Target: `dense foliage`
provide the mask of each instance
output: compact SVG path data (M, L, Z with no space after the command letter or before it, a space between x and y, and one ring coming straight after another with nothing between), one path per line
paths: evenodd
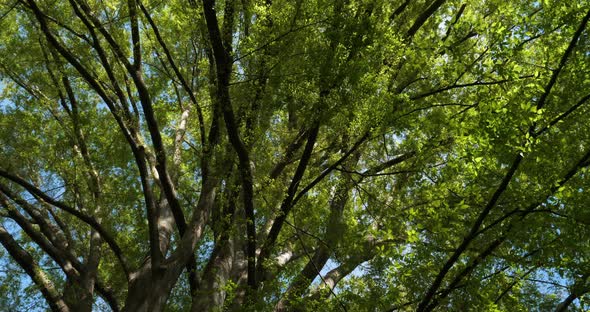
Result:
M590 306L590 181L587 177L590 163L590 42L589 1L419 0L293 0L173 0L167 1L145 0L0 0L0 244L0 310L120 311L586 311Z

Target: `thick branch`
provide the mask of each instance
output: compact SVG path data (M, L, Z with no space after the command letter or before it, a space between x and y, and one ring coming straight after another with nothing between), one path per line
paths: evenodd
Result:
M447 1L445 0L436 0L421 14L420 14L408 31L407 30L406 36L410 38L414 36L416 33L423 25L438 9L441 6Z
M449 271L459 259L459 258L476 237L479 230L485 219L489 214L491 210L496 204L500 197L507 188L522 160L524 157L519 154L516 158L500 184L472 226L468 234L464 238L462 242L455 250L451 256L443 266L432 283L418 307L418 311L426 311L431 301L435 295L443 280Z
M567 298L564 299L556 308L555 312L563 312L567 311L569 306L577 299L582 296L590 292L590 279L589 281L590 274L586 273L579 279L575 281L570 293Z
M411 0L405 0L390 16L389 21L392 22L396 19L395 18L404 12Z
M129 268L124 255L121 249L109 233L98 223L94 217L85 214L73 208L68 205L49 196L36 187L19 177L9 173L2 169L0 169L0 176L1 176L18 184L24 188L30 193L51 205L52 205L72 215L87 224L99 233L112 250L119 261L127 277L129 277Z
M0 194L3 194L18 205L28 214L32 217L35 223L39 225L40 229L43 234L49 241L52 245L63 250L66 250L68 246L65 237L58 235L60 234L57 228L48 222L48 218L44 217L37 209L10 190L7 186L0 182ZM0 202L9 208L9 204L3 196L0 196ZM12 217L13 212L20 214L17 210L8 209L9 213Z
M59 294L51 281L40 268L37 263L31 255L21 247L18 244L4 227L0 224L0 242L12 257L25 271L39 288L43 296L47 301L52 311L59 312L69 312L70 310Z
M129 14L131 29L132 45L133 55L134 60L133 61L133 65L137 70L141 70L141 44L140 39L138 18L137 11L137 5L136 0L128 0L127 2L128 6Z
M391 241L375 241L372 239L368 239L365 243L364 248L361 252L347 259L339 266L326 273L322 282L312 292L309 299L314 300L321 300L326 298L333 293L329 291L324 291L327 289L334 289L339 282L355 270L360 265L367 261L369 261L374 258L377 253L377 247L391 243Z
M502 181L472 226L469 232L460 245L455 250L438 274L422 300L418 307L418 311L424 311L429 309L430 303L446 275L470 244L478 235L481 226L493 207L495 206L498 200L507 187L523 159L523 155L519 153ZM537 109L542 109L549 94L558 77L559 73L564 66L578 39L590 18L590 10L583 20L575 34L566 51L563 55L558 68L554 73L544 90L544 92L537 102ZM584 165L585 161L577 164L574 168L568 172L562 181L567 181L577 172L577 168ZM528 133L534 134L534 130L535 124L530 126Z
M345 161L346 161L351 154L358 150L358 148L370 138L370 132L366 132L363 136L356 141L354 145L335 162L327 168L320 173L317 177L308 184L297 194L293 200L292 205L294 205L309 191L316 185L320 182L329 174L341 165Z
M287 147L284 154L281 158L279 162L275 164L269 175L270 179L276 179L281 173L286 166L291 162L296 151L302 146L305 141L307 137L307 132L302 129L297 135L293 141Z
M63 246L63 242L59 243L53 242L53 243L46 239L36 230L31 222L17 210L11 207L10 203L0 196L0 202L8 211L8 217L14 220L32 240L56 262L61 268L68 278L74 280L78 280L84 270L83 266L75 256ZM118 303L113 293L97 280L96 283L96 288L98 292L105 300L109 305L113 311L119 311ZM3 188L2 191L29 214L33 208L26 202L19 198L14 193L6 193ZM38 218L34 218L36 224L40 226L43 233L47 236L48 228L51 230L51 226L44 221L38 222ZM1 183L0 188L4 187Z
M590 165L590 148L566 173L558 182L550 188L549 194L544 197L543 200L533 203L523 212L521 212L521 217L519 221L522 222L527 215L535 211L535 208L542 204L544 202L553 194L566 184L570 180L582 169ZM471 242L484 231L482 230L478 230L473 227L470 233L463 242L455 251L449 260L441 270L435 281L438 282L437 290L445 275L454 263L449 266L449 261L456 256L455 263L460 255L458 252L462 253L469 243L465 244L465 243L468 238ZM507 237L507 232L504 235L494 241L486 251L485 251L475 260L473 265L466 268L454 280L450 285L455 285L474 268L478 264L505 241ZM431 311L436 305L437 301L435 300L430 304L423 306L422 305L427 297L425 297L422 301L418 311ZM443 270L447 270L440 280L438 279L443 271ZM491 224L495 225L500 224L500 222L494 222ZM513 214L512 211L506 215L509 216ZM492 226L487 226L485 230L489 229ZM454 288L448 287L449 292ZM430 298L434 298L434 293L433 293ZM443 295L448 295L448 292ZM465 246L463 250L460 249ZM503 216L501 219L505 219ZM478 228L481 226L481 222ZM431 287L429 291L433 288Z
M565 66L576 45L590 18L590 9L582 20L572 38L566 50L562 56L559 63L558 67L554 70L552 75L548 83L545 87L544 92L539 99L537 103L537 110L543 108L550 93L557 80L558 77L562 70Z
M415 156L416 152L412 151L401 155L377 165L361 173L362 176L369 176L373 175L378 174L384 170L390 168L407 160Z
M257 273L261 274L263 270L263 262L269 257L284 223L291 209L294 205L294 200L295 194L309 162L317 137L319 130L319 125L316 125L310 130L305 148L287 192L287 194L281 205L279 214L274 221L270 231L261 249L258 262Z
M150 241L152 253L152 258L155 262L159 258L156 247L158 246L157 239L157 229L155 225L154 218L149 217L154 215L155 206L152 196L151 187L147 179L148 172L145 160L145 150L136 144L134 135L119 115L119 110L98 81L92 75L78 60L75 56L60 43L50 31L44 16L33 0L28 0L29 6L39 21L40 26L48 41L82 76L87 83L98 93L110 110L118 124L130 146L134 155L140 172L148 214L150 228ZM73 8L87 26L92 29L79 12L75 3L72 3ZM101 49L95 46L100 55ZM107 63L103 61L103 65L109 64Z
M590 94L588 94L580 99L577 103L561 114L552 120L545 126L534 133L534 137L538 137L539 136L545 132L551 127L562 121L579 108L583 105L590 100Z
M507 234L505 234L495 240L483 251L476 257L472 261L469 265L465 267L441 293L425 308L425 311L432 311L438 304L442 300L452 292L462 280L465 277L473 271L477 266L503 243L507 239Z
M223 42L219 28L215 10L215 4L213 0L203 0L204 8L204 12L216 67L217 77L217 95L218 103L221 107L229 139L238 156L239 162L239 167L242 183L244 207L246 213L247 223L247 238L248 242L247 246L248 268L248 284L250 288L254 289L256 285L256 238L255 221L253 201L253 179L250 166L250 159L249 154L243 142L240 137L231 102L229 91L229 78L231 73L232 63L229 53L231 50L231 42Z
M344 226L342 223L342 218L344 209L348 200L350 191L352 187L351 180L347 177L343 177L334 193L334 195L330 202L330 214L327 223L323 240L324 244L320 244L313 254L308 256L308 262L296 277L292 281L284 295L277 305L277 310L281 311L286 309L305 292L312 282L320 273L330 257L333 248L336 248L344 230ZM303 240L299 239L303 245Z

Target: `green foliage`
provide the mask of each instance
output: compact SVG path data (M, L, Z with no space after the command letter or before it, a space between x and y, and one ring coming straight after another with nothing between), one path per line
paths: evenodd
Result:
M590 39L588 1L502 1L498 0L400 1L368 0L342 1L228 0L215 2L213 16L207 14L207 1L16 1L0 0L0 223L49 280L30 282L20 260L3 237L0 262L0 310L23 310L33 303L43 305L54 300L38 290L53 287L60 294L82 286L85 279L106 287L118 305L132 307L133 276L148 276L142 299L163 297L165 311L188 311L192 306L208 311L272 311L276 309L311 311L433 311L552 311L571 294L576 296L569 308L574 311L588 309L590 253L589 166ZM125 259L113 247L89 222L34 193L16 175L51 198L96 221L115 242ZM249 288L247 252L256 253L256 291ZM96 307L113 308L102 288L90 293ZM164 243L161 267L151 271L155 246ZM247 234L254 227L257 250L251 251ZM179 229L175 214L183 214L189 230ZM194 265L199 284L188 275L180 272ZM64 259L82 264L71 272ZM201 204L215 192L210 208ZM35 295L28 300L18 295L22 291ZM194 258L182 260L185 247ZM204 186L215 183L212 193ZM25 217L20 224L15 211ZM130 273L120 263L127 261Z

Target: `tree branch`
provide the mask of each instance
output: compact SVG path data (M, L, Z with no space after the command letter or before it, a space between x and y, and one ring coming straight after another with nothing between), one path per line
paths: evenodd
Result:
M30 193L36 197L74 216L88 225L99 233L112 250L119 262L127 278L129 278L129 268L125 257L121 249L116 242L106 230L98 223L94 217L85 214L69 206L68 205L49 196L33 185L23 179L0 168L0 176L12 181L18 184L24 188Z
M210 41L212 45L217 75L217 98L221 107L229 139L238 156L239 162L239 167L242 183L244 207L246 213L247 223L247 234L248 242L247 246L248 260L248 286L252 289L256 289L256 236L255 221L253 201L253 179L250 166L250 159L249 154L243 142L240 137L231 102L229 91L229 79L232 68L232 62L230 58L229 51L231 51L231 42L223 42L220 32L214 6L215 6L214 0L203 0L203 8L209 34Z
M434 297L444 278L470 244L476 237L479 229L488 215L508 186L520 164L523 158L519 153L516 158L496 190L472 226L468 234L464 238L462 242L455 250L451 256L443 266L439 272L420 303L417 311L428 311L430 302Z
M423 13L418 16L414 23L406 33L406 37L411 38L413 37L416 33L423 25L438 9L441 6L447 1L445 0L435 0Z
M557 80L558 77L562 70L565 66L576 45L590 18L590 9L584 17L579 25L566 50L562 56L559 63L557 68L554 70L552 75L548 83L544 88L544 92L539 99L537 103L537 110L543 108L550 93Z
M167 59L171 67L186 93L188 94L191 101L195 106L197 110L197 116L199 121L200 135L202 147L206 145L206 137L204 120L202 110L195 96L194 92L187 82L183 75L181 73L173 58L171 53L162 37L158 28L151 16L143 4L140 2L139 4L140 8L151 27L155 35L158 42L162 48Z
M41 269L32 256L18 244L4 227L0 224L0 242L12 257L25 271L39 288L43 296L48 303L52 311L57 312L69 312L70 310L59 294L51 281Z
M295 194L309 162L317 137L319 130L319 125L315 125L309 132L307 142L301 158L288 189L286 196L283 201L280 208L279 215L275 218L270 231L263 245L262 245L258 260L257 273L262 276L263 266L263 262L269 257L284 223L289 213L295 202L294 200Z
M533 136L537 137L541 135L551 127L562 121L579 108L583 105L590 100L590 94L588 94L580 99L577 103L561 114L549 122L547 125L540 129L535 132Z

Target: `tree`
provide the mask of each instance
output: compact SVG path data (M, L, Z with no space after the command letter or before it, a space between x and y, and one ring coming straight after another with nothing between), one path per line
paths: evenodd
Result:
M545 311L586 310L590 296L590 200L588 170L590 163L590 124L587 119L590 81L589 2L472 0L396 1L370 0L344 1L222 1L0 0L0 44L0 214L1 264L0 307L23 310L28 304L54 311L405 311ZM24 292L34 295L27 301L18 295Z

